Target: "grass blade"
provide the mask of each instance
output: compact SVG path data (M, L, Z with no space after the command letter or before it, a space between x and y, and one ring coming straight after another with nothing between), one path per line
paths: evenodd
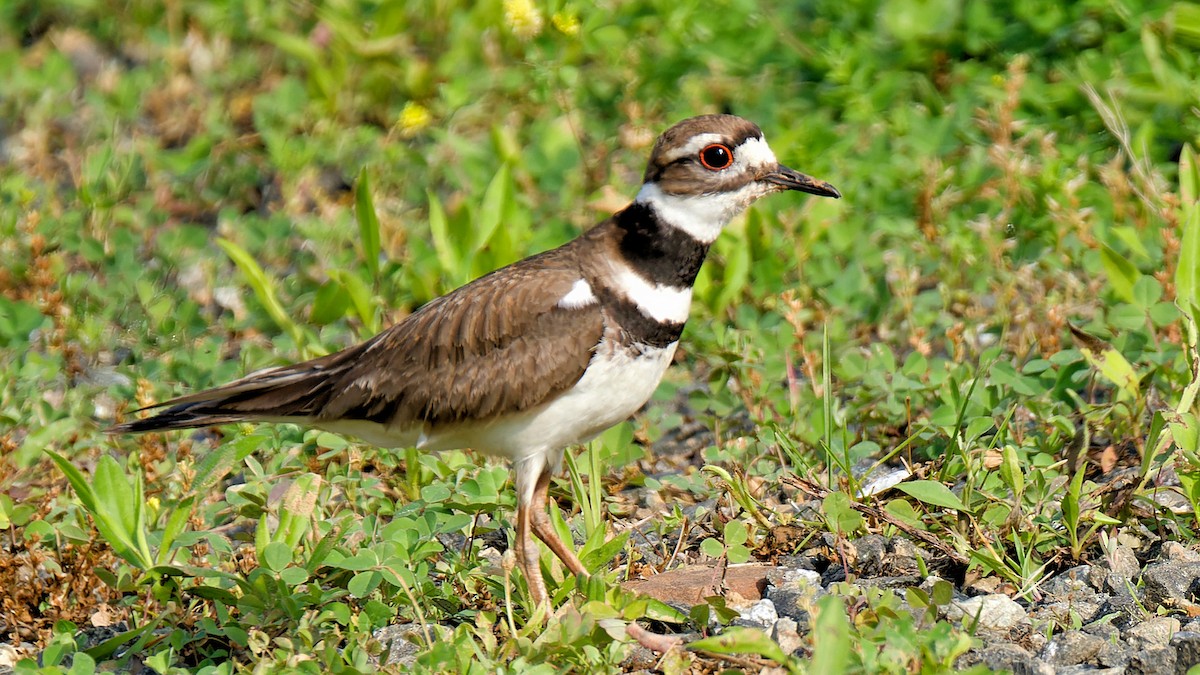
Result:
M365 263L371 279L377 283L379 278L379 260L381 252L380 226L370 189L369 179L365 166L360 172L356 189L355 200L356 206L355 213L359 228Z
M244 248L229 239L219 238L215 241L235 264L244 275L259 301L279 328L290 335L297 346L303 348L304 342L302 332L299 327L291 318L278 299L272 281L262 268Z

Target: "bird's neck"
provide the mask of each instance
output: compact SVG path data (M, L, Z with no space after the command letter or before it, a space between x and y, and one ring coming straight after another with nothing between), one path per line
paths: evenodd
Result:
M696 236L694 226L699 222L697 214L681 214L678 208L665 207L662 199L642 199L653 184L647 184L634 202L614 216L614 223L620 234L619 251L627 263L649 282L673 288L691 288L710 246L722 227L711 223L711 214L705 227L714 231L711 238Z
M666 192L655 182L648 182L643 185L634 202L651 208L662 223L678 230L682 230L705 245L711 245L730 221L748 205L749 201L740 191L681 195Z

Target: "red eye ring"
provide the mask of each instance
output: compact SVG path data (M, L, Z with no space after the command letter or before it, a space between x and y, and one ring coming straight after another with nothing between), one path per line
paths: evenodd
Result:
M702 149L698 154L698 158L701 164L706 168L713 171L717 171L725 169L731 166L734 160L732 151L726 145L720 144L711 144Z

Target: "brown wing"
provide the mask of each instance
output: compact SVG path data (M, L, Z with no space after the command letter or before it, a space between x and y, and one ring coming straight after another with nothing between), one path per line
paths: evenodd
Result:
M315 421L358 419L402 425L411 422L445 423L466 419L481 419L533 407L572 386L581 377L603 332L603 318L597 305L571 309L557 306L581 275L566 247L532 257L490 274L433 301L399 323L366 342L337 353L306 362L257 372L227 385L165 402L167 409L155 416L112 427L112 433L206 426L240 421L302 419Z

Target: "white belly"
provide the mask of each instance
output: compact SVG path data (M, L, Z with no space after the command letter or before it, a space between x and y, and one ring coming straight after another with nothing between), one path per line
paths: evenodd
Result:
M609 351L602 342L588 368L576 385L548 403L520 413L500 417L486 422L464 425L456 429L434 430L421 447L444 449L467 447L516 460L536 454L544 454L589 440L608 428L630 417L648 401L658 385L676 350L677 342L662 348L646 348L636 356L623 349Z
M591 439L606 429L630 417L647 402L657 387L677 348L677 342L662 348L645 348L635 355L622 348L612 349L602 342L583 376L573 387L549 402L528 410L484 421L439 428L395 428L371 422L350 420L321 422L319 426L332 432L353 435L383 447L415 447L432 450L468 448L514 460L548 454ZM548 457L551 465L557 465L557 456Z

